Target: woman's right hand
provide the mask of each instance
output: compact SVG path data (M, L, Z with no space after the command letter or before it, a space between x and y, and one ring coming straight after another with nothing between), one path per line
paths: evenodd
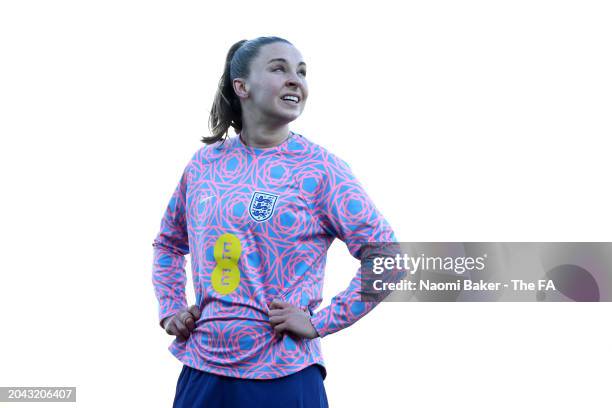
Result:
M186 341L196 326L195 322L200 318L201 312L197 305L191 305L188 309L184 309L171 316L165 318L162 322L162 326L169 335L175 335L178 341Z

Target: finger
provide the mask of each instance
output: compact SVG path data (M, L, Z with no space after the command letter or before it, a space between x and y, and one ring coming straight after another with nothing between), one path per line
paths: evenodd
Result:
M285 322L280 324L279 324L275 326L274 327L275 332L280 334L280 333L284 332L284 331L287 327L287 323Z
M172 321L169 322L166 327L166 332L167 334L176 336L177 340L181 341L185 341L186 339L181 334L176 325L177 320L173 315Z
M282 302L282 299L280 297L276 297L269 303L270 307L279 307Z
M195 328L196 324L195 326L194 318L191 316L190 316L185 319L184 324L189 331L190 332L192 332Z
M192 305L189 309L190 314L193 316L195 321L199 320L201 316L201 312L200 308L196 305Z
M166 324L165 329L166 333L170 335L175 335L176 331L175 330L174 322L173 321L173 317L171 317L169 322Z
M181 323L185 324L186 319L189 318L193 318L193 317L189 311L185 310L183 310L178 316Z
M269 311L268 316L281 316L286 314L286 310L282 309L274 309Z
M283 316L274 316L269 319L270 323L274 326L285 321L285 317Z
M179 336L179 335L185 338L185 339L188 338L190 333L186 326L179 320L176 320L175 323L176 328L178 333L177 336Z
M171 316L167 316L160 321L160 325L165 331L166 329L167 323L169 322L172 316L170 315Z

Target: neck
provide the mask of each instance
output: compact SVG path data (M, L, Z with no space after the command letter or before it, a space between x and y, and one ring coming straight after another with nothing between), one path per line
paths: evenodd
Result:
M257 125L243 126L239 136L246 145L257 148L269 148L277 146L283 143L289 137L289 126L288 124L280 126L274 127L275 126Z

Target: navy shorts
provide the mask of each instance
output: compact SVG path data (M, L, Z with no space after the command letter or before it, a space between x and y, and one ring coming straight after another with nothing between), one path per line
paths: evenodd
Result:
M281 378L260 380L237 378L218 375L206 372L184 365L180 374L177 385L173 408L232 408L236 407L245 408L276 408L329 408L321 370L318 365L313 364L295 373Z

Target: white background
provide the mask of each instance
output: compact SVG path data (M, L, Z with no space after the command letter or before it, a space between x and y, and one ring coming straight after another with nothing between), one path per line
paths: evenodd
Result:
M235 41L274 34L292 41L307 61L310 94L304 114L290 127L345 159L402 241L610 241L612 228L610 186L610 148L612 100L612 15L609 3L590 1L517 1L325 2L324 6L306 2L4 1L0 7L0 105L1 165L0 386L76 386L79 407L138 406L171 407L181 364L166 350L172 339L157 324L157 305L151 281L152 243L167 204L185 166L208 132L207 119L227 51ZM413 406L422 407L610 406L610 304L481 303L385 303L354 325L321 340L329 374L325 383L331 407ZM348 284L358 264L338 240L329 251L324 305ZM194 303L193 288L188 288L188 300Z

